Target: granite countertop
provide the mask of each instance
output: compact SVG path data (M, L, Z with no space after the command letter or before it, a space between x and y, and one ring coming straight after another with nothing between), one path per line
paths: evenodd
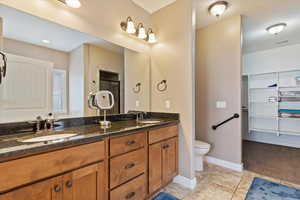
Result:
M170 125L174 125L179 123L179 119L167 118L156 118L147 120L159 120L159 123L151 124L145 124L137 123L136 120L117 121L113 121L111 127L106 129L101 128L100 124L91 124L66 128L62 128L59 130L37 133L32 132L19 134L13 134L0 136L0 162L7 161L9 160L49 151L66 147L99 141L107 137L111 137L138 131L147 130L154 128ZM52 141L44 142L23 143L22 140L42 136L57 134L62 134L64 133L74 133L78 135L65 139L60 139Z

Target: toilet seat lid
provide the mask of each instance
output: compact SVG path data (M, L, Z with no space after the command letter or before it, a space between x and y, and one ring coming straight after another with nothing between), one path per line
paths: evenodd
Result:
M198 148L210 148L210 144L206 143L202 141L196 140L195 143L195 147Z

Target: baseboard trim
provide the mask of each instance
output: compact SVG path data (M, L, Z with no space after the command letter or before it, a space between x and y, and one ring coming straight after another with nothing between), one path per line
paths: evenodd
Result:
M176 176L173 180L173 182L179 184L184 187L191 189L194 189L196 187L197 183L196 177L192 179L190 179L180 175Z
M243 165L242 163L240 164L235 163L219 159L214 157L208 156L205 157L206 162L220 166L236 171L241 172L243 171Z

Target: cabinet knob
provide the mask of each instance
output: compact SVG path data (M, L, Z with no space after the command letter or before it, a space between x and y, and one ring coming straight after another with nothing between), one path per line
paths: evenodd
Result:
M131 163L127 165L126 164L125 169L130 169L134 167L136 165L133 163Z
M129 141L125 144L129 145L132 145L136 143L134 140L133 141Z
M170 146L171 145L167 144L163 146L163 149L169 148Z
M54 191L58 193L59 192L61 191L61 187L58 185L57 184L54 188Z
M72 181L67 181L66 183L66 187L69 188L71 188L73 184L72 185Z
M126 199L130 199L134 197L135 196L135 192L133 192L129 193L126 197Z

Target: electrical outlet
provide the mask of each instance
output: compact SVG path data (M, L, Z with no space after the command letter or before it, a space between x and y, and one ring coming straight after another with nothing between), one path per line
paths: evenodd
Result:
M140 103L137 99L135 103L136 107L140 107Z
M166 100L165 103L165 107L168 109L170 109L171 105L171 102L168 100Z

